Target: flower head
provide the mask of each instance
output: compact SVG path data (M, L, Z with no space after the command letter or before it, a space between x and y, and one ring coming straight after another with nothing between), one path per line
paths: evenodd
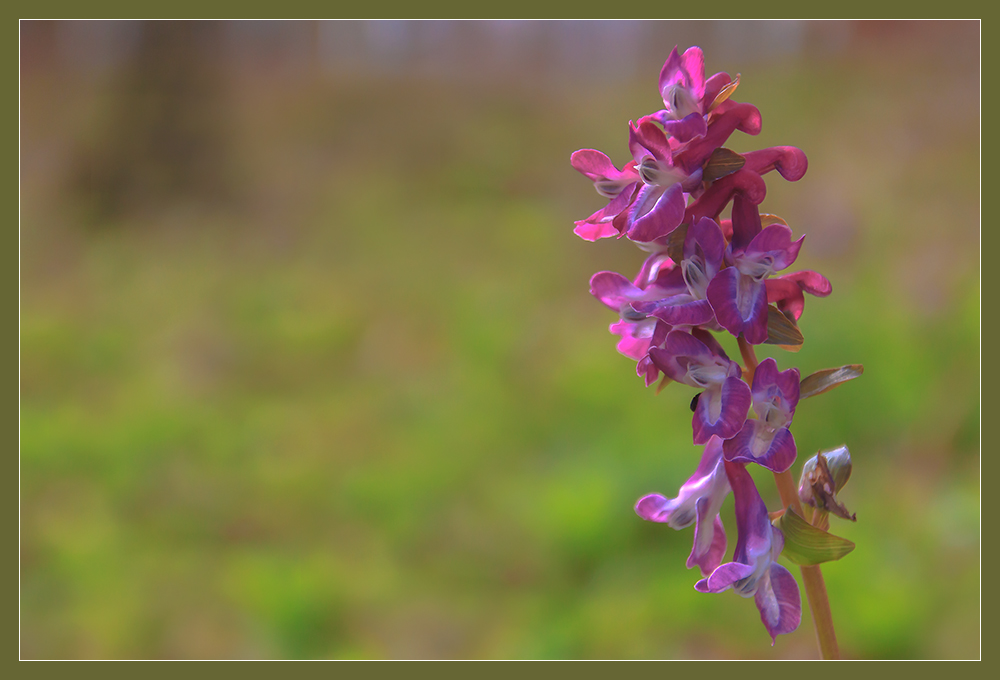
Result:
M692 551L687 561L687 568L699 567L703 576L710 574L721 562L726 550L726 536L719 514L722 505L731 488L722 463L722 440L713 436L705 447L699 466L693 475L681 486L676 498L670 499L658 494L651 494L643 497L635 504L635 511L641 517L649 521L665 523L677 530L696 524Z
M766 508L749 473L742 463L724 461L724 467L734 495L738 536L733 561L719 566L707 577L696 583L695 587L699 592L718 593L732 588L744 598L753 597L761 615L761 619L772 638L772 646L778 635L792 632L798 627L801 617L801 600L797 583L787 569L775 561L782 549L784 540L780 531L771 524Z

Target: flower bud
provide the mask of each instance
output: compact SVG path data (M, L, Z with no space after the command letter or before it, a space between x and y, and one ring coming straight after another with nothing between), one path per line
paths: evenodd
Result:
M821 451L807 461L803 467L798 491L800 500L805 504L824 510L853 521L854 517L836 500L836 494L845 486L851 475L852 467L850 453L845 445L828 451Z

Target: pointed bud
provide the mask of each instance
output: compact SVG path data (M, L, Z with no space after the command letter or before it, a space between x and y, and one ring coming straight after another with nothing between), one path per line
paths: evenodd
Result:
M851 475L852 467L850 453L845 445L834 449L816 454L804 464L799 486L799 496L801 501L820 510L827 511L846 519L856 520L855 516L836 500L836 495L846 484Z

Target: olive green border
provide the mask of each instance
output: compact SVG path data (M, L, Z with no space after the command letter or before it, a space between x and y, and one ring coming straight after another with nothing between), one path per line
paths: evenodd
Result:
M469 3L424 3L382 2L344 5L320 2L288 2L278 5L259 3L207 3L203 1L177 0L173 2L139 6L132 2L73 3L69 2L19 2L13 8L9 25L12 38L19 18L222 18L238 16L248 18L288 18L377 18L384 16L416 19L415 10L424 18L565 18L570 11L578 18L610 18L608 3L568 4L518 0L474 7ZM628 12L631 18L807 18L808 8L802 2L735 3L729 2L705 4L638 1L614 7ZM604 663L577 663L558 671L605 677L611 673L736 673L754 676L782 671L823 676L847 672L865 675L900 671L879 668L872 662L853 663L849 670L835 666L783 669L770 662L712 666L684 664L653 668L648 661L613 669ZM489 676L512 673L549 674L558 669L540 662L510 664L427 663L386 663L340 662L334 672L365 677L397 673L460 677L470 673ZM984 12L980 3L959 2L946 5L857 2L853 0L836 4L837 18L894 18L905 12L909 18L941 19L945 10L957 18L982 19ZM18 660L18 566L12 558L2 561L9 573L3 604L8 616L4 618L5 660ZM17 546L19 523L17 459L10 455L6 477L10 510L5 528L6 546ZM155 668L146 663L140 668L133 663L100 663L91 670L104 674L210 673L219 670L206 667ZM17 129L17 39L7 49L12 59L6 72L13 104L6 107L13 129ZM11 669L19 677L30 674L61 676L84 669L24 662ZM12 178L4 184L10 194L8 205L17 206L17 140L10 134L5 145L14 160L9 168ZM18 265L18 234L11 228L6 256L12 292ZM328 674L331 668L311 663L281 668L281 672ZM997 45L988 38L981 41L983 65L996 65ZM10 422L7 432L18 433L17 396L10 396L10 407L3 409ZM985 616L982 640L998 640L995 616ZM993 455L982 456L983 478L994 480L997 464ZM997 281L996 268L990 268L981 280L992 301ZM958 673L996 676L981 664L964 664ZM982 319L985 338L998 329L997 314L989 313ZM996 148L996 133L985 128L981 146L988 150ZM275 668L247 663L239 670L263 674L275 673ZM984 232L981 252L996 252L989 244L998 240L991 229ZM3 336L10 344L9 355L19 356L19 338L8 332ZM991 579L985 579L985 600L995 602L996 588ZM995 412L997 397L987 391L983 411ZM991 186L997 172L987 163L982 186ZM987 540L985 562L992 565L996 548ZM986 363L987 374L996 376L996 364L988 355ZM996 655L988 643L984 661L991 666ZM993 21L984 18L981 25L990 35ZM12 360L8 367L12 383L16 369ZM943 669L927 667L926 671L937 674ZM996 609L987 605L982 611L990 613ZM987 91L987 98L994 99L992 91Z

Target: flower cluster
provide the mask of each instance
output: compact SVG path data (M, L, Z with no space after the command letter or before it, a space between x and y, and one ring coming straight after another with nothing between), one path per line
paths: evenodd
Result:
M629 123L628 144L632 159L619 170L605 153L588 148L574 153L570 161L609 202L575 226L575 234L590 241L613 236L628 239L648 254L633 280L616 272L601 271L590 279L590 292L620 317L609 328L619 338L617 350L633 360L646 385L673 381L694 387L692 427L693 443L704 447L699 466L673 499L655 493L641 498L634 508L641 518L682 529L694 523L694 544L686 566L698 566L704 578L694 585L699 592L718 592L731 588L744 597L753 597L771 638L797 629L801 612L799 589L789 571L775 561L785 541L782 532L772 522L746 466L754 463L781 474L796 460L796 446L790 427L801 394L799 369L779 370L774 358L757 364L752 346L767 342L787 347L802 344L797 324L804 308L804 293L824 297L832 291L828 279L811 270L779 274L794 264L803 242L781 218L758 211L766 193L765 175L775 169L785 180L800 180L807 168L806 156L795 147L773 147L741 154L723 147L736 130L754 136L762 129L758 108L731 99L740 80L722 72L705 78L703 50L693 46L680 55L675 47L660 72L659 88L664 108ZM732 562L723 563L728 543L719 512L730 490L734 496L738 537ZM737 338L746 367L729 358L713 334L726 332ZM731 204L730 218L721 215Z

